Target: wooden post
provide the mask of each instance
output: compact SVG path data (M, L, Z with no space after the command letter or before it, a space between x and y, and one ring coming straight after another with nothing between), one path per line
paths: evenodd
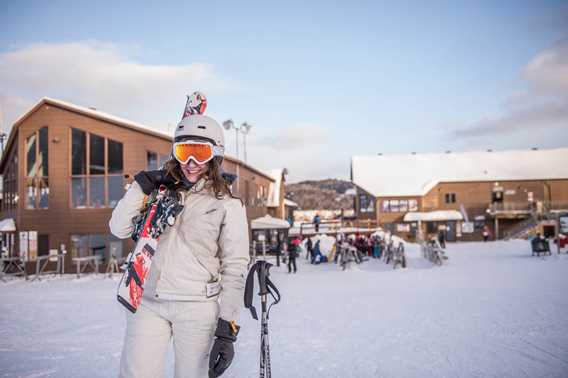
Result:
M495 217L495 226L494 230L495 240L499 240L499 224L498 217Z
M116 256L112 255L107 266L106 272L110 278L115 272L116 270L116 273L119 273L118 262Z

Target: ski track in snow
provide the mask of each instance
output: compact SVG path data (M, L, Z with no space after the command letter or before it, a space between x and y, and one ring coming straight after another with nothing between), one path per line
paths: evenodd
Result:
M568 255L531 258L529 244L525 241L448 244L448 262L439 268L421 258L418 245L407 245L408 268L393 270L391 266L373 259L342 273L335 264L309 265L303 257L298 259L298 274L288 274L285 266L273 268L272 278L284 296L282 302L273 307L269 323L273 377L568 377ZM112 377L117 375L125 323L124 309L114 300L118 276L112 279L87 275L79 279L69 275L62 278L48 278L32 282L14 279L0 285L0 377ZM260 325L243 309L240 321L242 327L233 364L223 377L246 378L258 376L259 341ZM166 376L173 377L173 354L170 350Z

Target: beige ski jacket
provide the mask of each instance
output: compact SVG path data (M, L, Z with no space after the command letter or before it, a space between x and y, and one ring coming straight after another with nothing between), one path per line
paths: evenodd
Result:
M167 228L160 237L149 274L144 285L144 296L165 300L200 301L219 300L220 308L219 316L228 321L237 320L242 307L246 273L249 260L249 235L245 208L239 199L230 198L216 199L214 195L207 187L205 179L201 179L188 191L181 191L184 208L178 216L174 225ZM139 214L145 195L137 182L134 182L114 209L109 224L111 232L119 238L129 238L133 230L132 218Z

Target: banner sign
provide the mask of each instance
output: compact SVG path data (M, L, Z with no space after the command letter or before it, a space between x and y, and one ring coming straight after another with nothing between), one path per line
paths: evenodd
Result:
M23 262L28 260L28 232L24 231L20 232L19 233L19 255Z

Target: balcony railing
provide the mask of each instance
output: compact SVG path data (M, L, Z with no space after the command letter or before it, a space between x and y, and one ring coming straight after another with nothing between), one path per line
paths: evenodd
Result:
M494 203L489 205L489 211L491 214L502 213L511 213L528 214L532 213L533 209L535 206L528 203L512 203L504 202L502 203Z
M566 211L568 211L568 203L562 202L549 202L538 201L534 202L510 203L507 202L490 204L487 211L492 215L502 214L515 215L531 215L540 218L550 216L551 213Z

